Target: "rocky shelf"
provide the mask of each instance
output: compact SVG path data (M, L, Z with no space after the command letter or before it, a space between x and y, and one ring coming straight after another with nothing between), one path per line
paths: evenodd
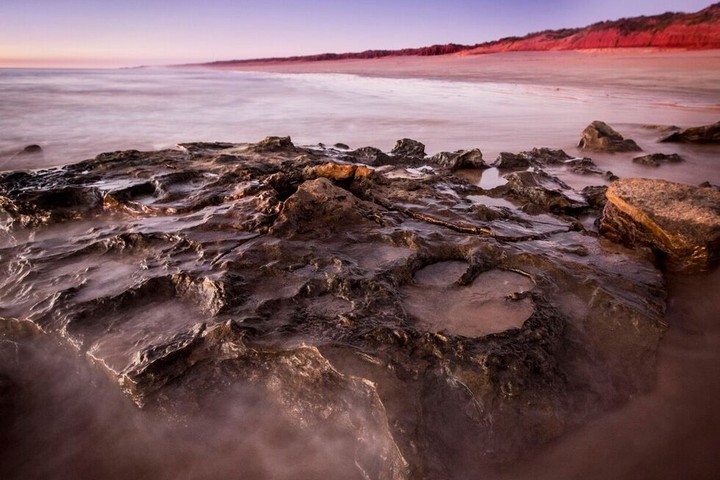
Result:
M232 396L239 386L259 398L265 408L300 431L321 430L344 446L348 478L453 478L480 465L506 462L652 385L657 345L666 328L664 278L653 258L601 237L590 224L605 208L605 186L577 192L542 169L550 163L608 179L589 159L575 159L560 151L541 149L500 157L507 183L487 191L463 179L462 168L487 168L478 149L426 157L421 143L405 139L389 154L369 147L352 151L343 146L299 148L287 138L270 137L256 144L195 143L157 152L119 151L58 169L0 174L0 323L4 335L47 335L69 346L110 376L138 406L181 420L207 408L215 397Z

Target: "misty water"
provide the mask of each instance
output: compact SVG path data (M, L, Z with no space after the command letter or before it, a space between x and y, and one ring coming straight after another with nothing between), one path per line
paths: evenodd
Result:
M687 162L655 168L632 164L632 154L590 155L599 166L622 176L661 178L695 184L705 181L720 185L719 147L658 144L658 131L644 127L653 124L691 126L713 123L720 118L720 86L692 80L692 69L638 83L636 72L597 70L587 88L541 71L535 81L511 82L464 79L385 78L333 73L284 74L202 70L139 69L135 70L0 70L0 170L44 168L76 162L109 150L173 148L177 143L197 141L254 142L268 135L289 135L301 145L345 143L353 148L370 145L389 150L397 139L410 136L425 143L429 152L479 147L491 162L500 151L516 152L542 146L564 149L572 155L580 155L575 146L583 128L594 119L606 121L649 152L680 153ZM135 409L113 384L67 350L33 342L11 343L0 336L2 367L23 389L23 408L10 419L0 419L0 444L8 445L0 454L0 473L26 478L228 478L243 470L243 478L340 478L321 438L294 438L250 400L242 402L243 409L222 403L208 416L171 424ZM720 469L716 454L720 441L720 325L718 321L720 281L717 271L704 276L669 278L669 331L661 345L656 388L599 417L505 469L485 472L485 478L513 479L562 478L604 479L715 478ZM43 155L15 156L29 143L42 146ZM565 179L575 187L588 180L565 173ZM484 172L485 182L497 181L497 171ZM9 385L0 384L0 403L5 390Z

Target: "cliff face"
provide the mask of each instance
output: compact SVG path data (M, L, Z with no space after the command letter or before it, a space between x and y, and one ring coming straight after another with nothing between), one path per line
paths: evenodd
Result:
M546 51L624 48L660 48L709 49L720 48L720 2L696 13L666 13L654 16L645 16L601 22L582 28L551 30L529 34L523 37L511 37L476 45L447 44L397 50L369 50L361 52L335 53L326 53L315 55L211 62L205 65L225 67L239 64L299 61L318 61L379 58L383 57L455 55L469 55L517 51Z
M522 37L513 37L483 44L464 50L459 54L466 55L516 51L540 51L627 48L670 48L703 49L720 48L720 2L696 13L667 13L648 17L644 16L597 23L584 28L546 31L535 33Z

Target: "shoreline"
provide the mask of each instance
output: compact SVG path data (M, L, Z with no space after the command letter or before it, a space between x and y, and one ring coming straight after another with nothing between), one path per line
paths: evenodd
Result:
M655 68L672 67L679 70L693 65L703 71L720 69L720 49L697 50L671 49L598 49L563 51L525 51L470 55L416 56L387 57L372 59L350 59L307 61L254 61L229 65L198 64L186 65L168 65L161 68L178 69L194 69L252 71L275 73L349 73L365 76L376 76L386 78L431 78L450 79L465 78L479 80L487 80L490 74L507 74L508 79L514 78L510 74L520 75L524 62L529 61L543 73L554 68L571 68L574 74L578 68L588 67L587 60L593 60L595 65L612 66L616 64L636 68L638 59L645 63L656 61ZM558 61L558 65L546 64L550 61ZM522 75L517 80L532 78ZM559 72L564 78L567 72ZM702 64L697 64L698 60L702 60ZM447 70L452 66L456 70Z

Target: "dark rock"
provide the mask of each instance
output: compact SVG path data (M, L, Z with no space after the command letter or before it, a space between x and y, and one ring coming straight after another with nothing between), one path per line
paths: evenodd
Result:
M341 143L336 143L334 146L335 148L343 150L349 150L350 148L347 144Z
M332 448L332 456L343 468L341 478L465 478L476 465L506 463L653 385L656 347L663 333L664 287L662 276L650 261L620 245L610 248L579 229L577 218L599 201L600 191L579 195L555 177L539 172L515 172L506 186L487 192L440 168L435 175L407 175L403 168L372 169L359 164L360 153L299 148L275 139L258 144L204 145L179 150L114 152L59 169L19 173L0 173L0 269L2 276L0 328L9 324L32 325L49 339L75 349L96 368L103 370L138 406L181 422L214 411L212 399L222 399L247 418L249 429L262 427L245 408L244 395L251 394L264 413ZM428 160L396 157L390 160L400 166ZM381 151L360 148L377 162ZM516 207L520 200L533 215Z
M636 157L633 158L633 162L648 166L658 167L663 164L668 163L679 163L685 161L680 155L676 154L671 154L655 153Z
M673 132L661 139L662 142L673 142L696 143L704 144L707 143L720 143L720 122L716 122L716 123L709 125L697 127L693 127L678 131Z
M43 151L42 147L36 144L32 144L25 147L22 151L18 152L18 155L35 155L43 153Z
M517 154L506 152L501 152L492 166L501 169L525 169L534 166L540 166L557 165L562 164L573 158L562 150L555 150L547 148L534 148L533 150L521 152Z
M720 186L712 184L708 181L706 181L699 185L699 187L706 188L711 188L717 191L720 191Z
M607 201L606 194L608 187L606 186L588 186L582 189L582 195L590 206L596 209L600 209L604 207Z
M506 176L507 182L506 187L511 195L523 201L527 202L541 211L550 212L563 212L580 210L589 207L582 197L574 193L569 186L556 177L551 176L542 171L523 171L512 173Z
M451 171L455 171L461 169L478 169L489 168L487 164L483 161L482 152L478 149L474 149L470 150L460 150L453 152L441 152L433 156L430 160L430 162L443 168L447 168Z
M519 154L515 154L508 152L501 152L491 166L500 169L514 170L515 169L526 169L532 166L532 161L526 156L521 153Z
M562 150L555 150L547 148L534 148L533 150L522 152L516 154L505 152L500 153L498 157L492 166L502 170L518 170L527 169L531 167L559 167L567 169L577 174L584 175L598 175L610 180L617 179L611 172L603 171L589 158L582 158L572 157Z
M271 234L280 235L299 236L310 234L315 238L323 238L331 235L352 225L356 228L368 224L377 208L374 204L362 201L346 190L335 186L326 178L321 177L302 184L294 194L285 201L279 217L270 231Z
M269 136L254 145L253 150L259 153L266 152L275 152L286 151L293 152L295 151L295 147L289 136L287 137Z
M399 139L391 152L393 155L403 157L418 158L422 159L426 156L425 149L425 145L415 140L407 138Z
M639 179L622 179L612 184L607 191L607 201L600 224L601 233L611 239L634 246L650 247L660 255L659 259L670 269L690 271L708 269L718 257L720 250L720 192L709 189L659 180Z
M373 166L379 166L397 163L391 157L375 147L362 147L349 153L347 160L348 160Z
M601 121L594 121L582 132L582 137L578 145L579 149L608 152L612 153L619 152L625 152L639 151L643 150L631 139L626 139L620 134L605 123Z

